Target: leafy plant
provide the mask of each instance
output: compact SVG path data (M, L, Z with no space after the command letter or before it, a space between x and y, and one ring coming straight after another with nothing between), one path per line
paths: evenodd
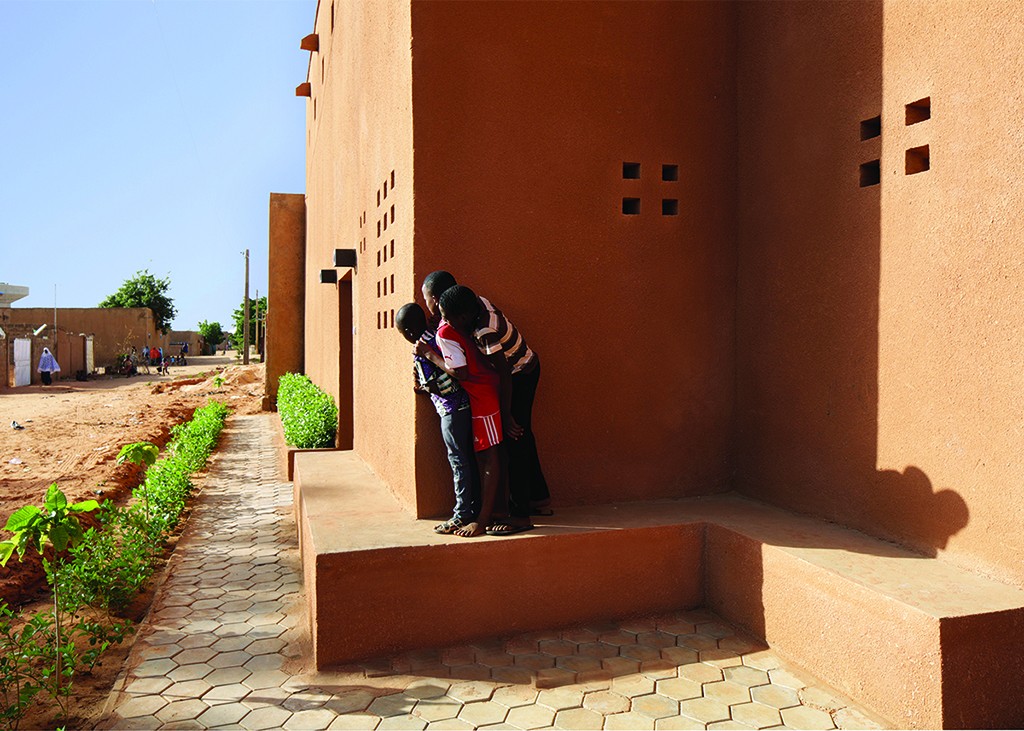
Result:
M287 373L280 376L277 400L277 406L281 419L286 443L301 448L320 448L333 446L337 429L338 417L338 410L332 396L318 387L306 375Z
M249 334L249 344L256 342L265 342L263 332L265 325L265 319L268 308L268 297L264 296L257 299L249 299L249 319L250 323ZM243 344L244 332L245 304L243 300L232 314L234 332L231 338L235 350L240 353L244 351L245 344ZM261 331L257 338L257 327Z
M151 466L155 463L159 455L159 448L155 445L149 442L144 441L129 444L122 447L116 459L116 464L121 465L127 462L139 465ZM143 498L148 520L149 503L148 496L143 488Z
M225 335L219 322L208 322L204 320L198 323L198 331L208 349L211 347L215 350L216 346L224 340Z
M47 613L37 613L23 624L5 602L0 607L0 724L5 728L16 729L37 694L44 689L42 678L38 670L36 659L49 647L48 634L53 621L52 616Z
M67 606L62 601L59 584L53 577L62 562L61 554L69 547L79 543L85 538L77 515L98 509L100 504L93 500L70 504L62 491L53 482L48 489L42 509L35 506L25 506L14 511L4 529L13 533L13 538L0 543L0 566L4 566L15 551L22 560L28 548L34 548L40 556L53 590L53 650L54 664L43 671L43 680L52 683L51 692L66 714L66 701L71 685L63 683L74 671L74 643L62 639L62 615ZM53 544L56 554L53 565L43 554L45 543Z
M144 307L153 310L156 326L166 335L170 330L170 326L177 312L172 299L166 295L171 285L169 278L160 279L143 269L124 282L118 290L99 303L100 308L123 308Z

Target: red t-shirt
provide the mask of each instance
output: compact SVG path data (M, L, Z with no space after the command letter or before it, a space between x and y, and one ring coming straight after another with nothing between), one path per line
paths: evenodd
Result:
M474 416L485 416L500 411L500 376L484 360L478 349L446 321L442 321L436 335L436 341L447 366L452 370L466 365L470 371L467 379L459 382L469 396L471 410Z

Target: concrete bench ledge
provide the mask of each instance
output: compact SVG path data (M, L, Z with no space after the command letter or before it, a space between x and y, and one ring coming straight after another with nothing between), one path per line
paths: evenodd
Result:
M431 521L413 519L353 452L296 453L295 458L295 503L317 667L324 667L392 652L462 643L486 637L705 606L767 641L773 649L902 728L1021 727L1019 679L1024 676L1024 591L846 529L730 495L675 500L558 508L554 517L538 519L536 530L514 536L467 539L434 534Z

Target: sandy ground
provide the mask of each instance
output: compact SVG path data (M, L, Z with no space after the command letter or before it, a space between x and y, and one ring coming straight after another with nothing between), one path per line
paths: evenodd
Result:
M116 457L122 445L143 440L163 446L169 439L171 426L189 419L194 410L213 398L221 401L239 415L259 412L264 392L264 373L262 364L238 365L232 350L226 355L191 357L188 366L171 368L170 375L144 374L130 378L107 376L84 382L61 380L50 386L30 386L0 392L0 526L5 525L9 515L24 504L41 505L47 488L54 481L72 501L94 498L126 502L141 473L135 466L116 466ZM14 557L0 573L0 599L16 605L36 598L45 584L41 566L27 558L23 564ZM25 428L13 429L12 420ZM0 530L0 540L10 535Z

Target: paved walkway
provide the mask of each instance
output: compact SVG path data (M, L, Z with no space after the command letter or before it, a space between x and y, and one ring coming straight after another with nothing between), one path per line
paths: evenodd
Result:
M709 612L694 611L632 621L600 623L391 657L320 673L311 671L290 483L279 482L271 433L273 415L230 417L219 450L153 606L108 703L108 712L99 729L243 728L248 729L577 729L880 728L876 720L808 677L788 668L766 648L739 635Z

